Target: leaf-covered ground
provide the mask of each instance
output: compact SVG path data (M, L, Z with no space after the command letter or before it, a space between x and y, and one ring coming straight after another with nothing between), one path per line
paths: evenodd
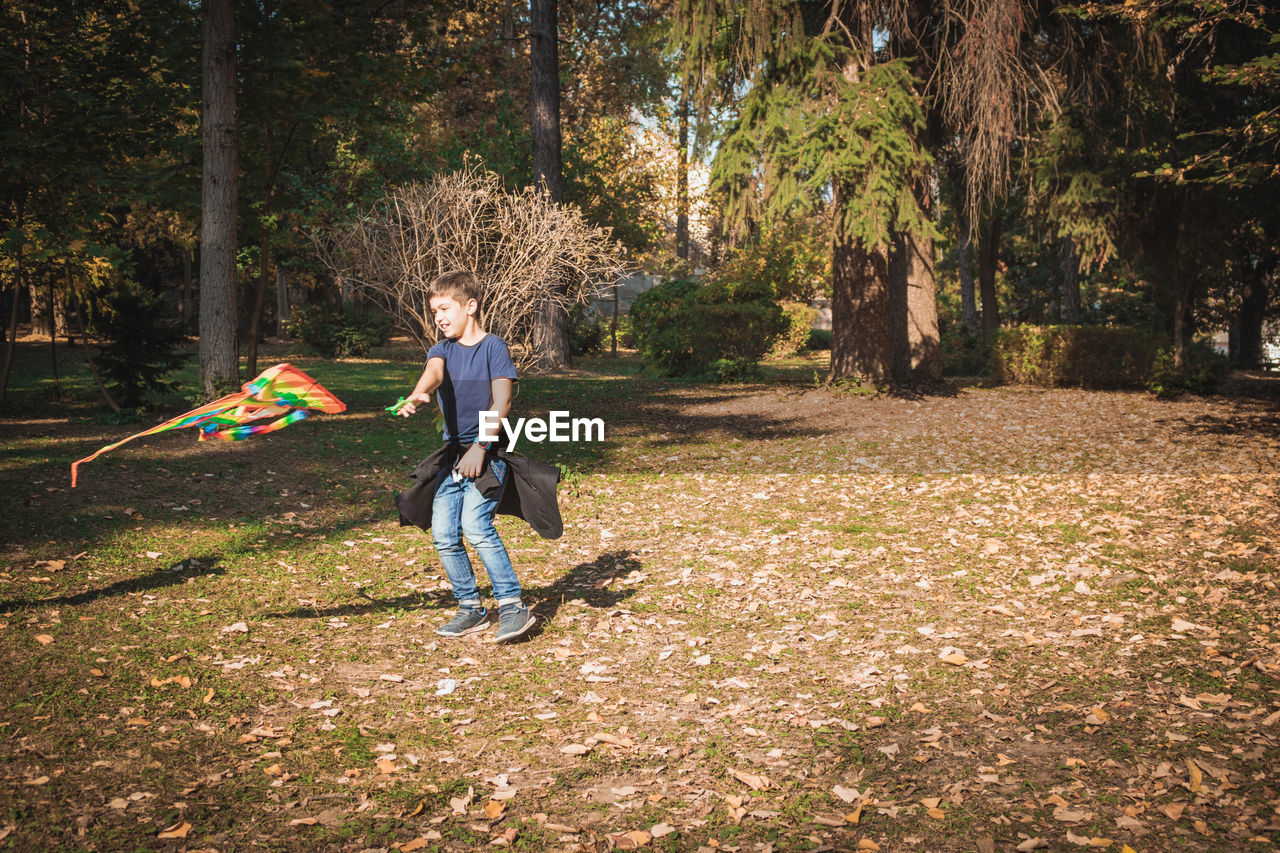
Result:
M14 849L264 849L791 850L1269 850L1279 838L1280 628L1277 588L1279 413L1273 404L1218 398L1160 402L1142 394L967 388L951 396L862 398L812 385L814 362L776 371L768 384L715 386L640 381L630 360L585 361L570 377L522 382L521 414L560 409L607 420L603 446L521 448L565 464L563 539L546 542L511 518L499 523L541 625L525 643L498 647L483 637L443 641L432 630L452 615L451 597L427 535L398 525L389 499L413 461L431 449L426 421L394 420L380 412L416 378L411 355L354 362L299 362L351 404L351 411L238 444L196 444L189 434L151 437L84 466L79 489L68 489L67 463L142 426L93 420L91 394L0 420L3 551L0 555L0 838Z

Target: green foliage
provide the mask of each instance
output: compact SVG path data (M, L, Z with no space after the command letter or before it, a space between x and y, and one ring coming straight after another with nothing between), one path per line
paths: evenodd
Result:
M1072 239L1079 253L1081 270L1098 269L1116 255L1117 249L1114 240L1119 193L1116 184L1116 175L1109 173L1114 167L1088 138L1084 121L1069 109L1057 115L1049 125L1033 150L1030 159L1033 200L1036 209L1047 221L1047 228L1055 237Z
M568 330L571 355L596 355L604 350L609 341L610 319L602 317L587 306L577 305L570 311L568 319Z
M818 296L830 296L831 260L830 237L822 223L809 219L794 219L777 223L733 253L716 271L717 276L739 281L752 281L768 287L780 299L807 303Z
M999 380L1053 387L1114 388L1146 388L1158 356L1167 345L1166 339L1154 332L1129 327L1079 326L1018 326L1000 329L992 346L991 359L993 375Z
M947 326L941 333L940 340L943 376L977 376L986 374L990 367L991 349L986 342L980 332L968 329L961 324L955 323Z
M1155 359L1147 386L1148 390L1160 397L1165 398L1176 396L1181 393L1208 394L1216 390L1229 373L1229 361L1227 356L1217 352L1207 340L1196 340L1184 347L1183 366L1179 370L1174 363L1174 355L1171 348L1162 349Z
M772 346L785 327L783 312L773 299L770 291L756 283L719 280L701 284L695 281L678 279L666 282L643 293L632 306L631 315L638 346L645 361L663 375L705 377L725 381L747 377L758 361Z
M782 357L794 355L802 351L807 347L814 317L817 311L803 303L787 303L782 306L785 325L775 344L770 350L770 354L776 357Z
M834 227L839 235L867 246L887 246L894 231L933 234L932 226L915 199L911 188L922 177L931 159L915 142L924 120L907 61L896 60L874 64L852 82L841 73L842 64L850 60L849 51L819 38L796 47L791 55L779 58L776 65L758 74L720 147L711 172L712 186L726 195L726 217L741 229L756 221L779 222L799 211L817 210L835 189L837 206ZM762 174L762 191L752 176Z
M339 312L329 304L298 306L292 310L286 325L288 333L302 340L323 357L356 357L364 355L373 347L385 343L391 334L391 320L381 313L367 313L349 309Z
M107 342L98 347L97 364L104 380L115 394L120 405L128 409L144 406L149 395L166 391L171 385L162 378L186 361L188 356L176 351L186 340L180 328L168 321L168 310L160 296L125 278L117 282L97 300L90 332Z
M591 224L610 228L614 237L632 253L641 254L654 248L662 237L658 176L649 153L641 150L631 142L635 135L635 128L622 118L600 117L587 122L567 139L564 152L565 202L578 206Z
M809 350L830 350L832 346L832 331L829 329L822 329L812 328L809 331L805 347Z

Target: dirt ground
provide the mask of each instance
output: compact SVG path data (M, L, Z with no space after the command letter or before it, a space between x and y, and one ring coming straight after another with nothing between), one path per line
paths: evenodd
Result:
M499 647L486 635L447 641L432 632L453 614L447 585L426 533L397 525L387 497L402 484L409 454L372 413L292 428L300 460L287 472L277 443L207 446L162 439L95 469L95 478L70 494L61 467L101 427L57 421L0 421L8 535L0 559L4 699L0 706L0 845L14 849L603 850L1271 850L1279 839L1280 681L1277 562L1280 413L1273 403L1212 397L1163 402L1142 394L969 387L941 396L865 398L802 383L711 387L606 376L608 448L571 470L559 489L565 536L543 541L515 518L498 523L541 624L525 642Z

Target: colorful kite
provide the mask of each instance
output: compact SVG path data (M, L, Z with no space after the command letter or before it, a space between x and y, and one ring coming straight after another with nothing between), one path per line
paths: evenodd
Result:
M151 428L104 447L87 457L72 464L72 487L76 487L77 471L79 465L136 438L173 429L196 426L200 429L199 439L242 440L252 435L273 432L307 417L307 408L333 414L345 411L345 404L305 373L286 362L270 368L242 387L241 391L226 396ZM269 423L251 424L266 418L277 418Z

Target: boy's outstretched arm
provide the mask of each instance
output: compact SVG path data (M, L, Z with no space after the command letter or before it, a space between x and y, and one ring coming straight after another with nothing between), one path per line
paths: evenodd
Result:
M491 380L491 398L489 410L497 413L499 419L504 418L511 412L512 380L502 377ZM487 446L478 442L473 444L461 458L455 468L462 476L474 478L480 475Z
M404 404L400 406L396 413L403 417L409 417L416 413L418 404L428 404L430 400L430 393L437 389L443 382L444 375L443 371L444 359L436 356L428 361L423 372L410 395L405 398Z

